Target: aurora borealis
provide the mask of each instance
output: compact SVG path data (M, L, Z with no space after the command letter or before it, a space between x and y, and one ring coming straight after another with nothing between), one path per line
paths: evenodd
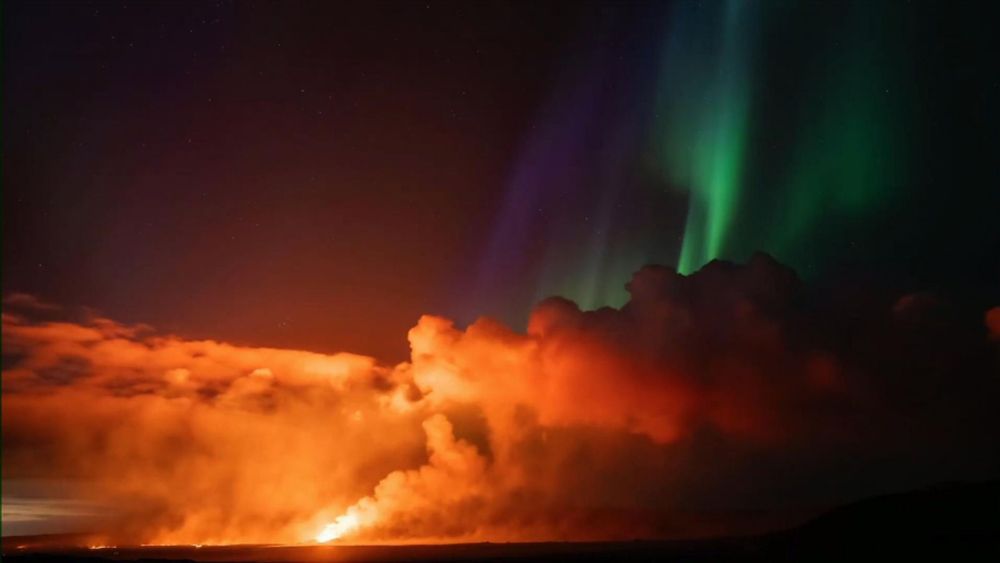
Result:
M752 34L754 23L753 5L739 2L725 2L707 10L704 6L679 4L671 20L673 25L662 35L666 38L652 134L658 143L654 153L668 184L689 191L689 205L677 268L682 273L691 273L712 259L724 256L743 187L749 112L752 103L750 85L754 45Z
M625 303L622 280L646 263L662 263L689 274L713 258L743 260L760 249L793 266L808 280L847 280L873 274L895 289L950 288L978 304L986 303L997 278L997 231L987 227L998 204L997 131L995 42L983 4L944 9L934 2L917 2L903 11L892 2L808 3L715 2L543 3L522 10L497 1L466 12L448 3L398 7L302 8L275 16L259 3L134 10L106 5L11 4L7 52L5 126L8 131L4 225L5 291L26 292L199 336L406 357L405 329L424 311L441 312L466 324L485 314L522 326L533 303L552 294L566 296L588 308ZM948 270L975 272L956 279Z
M312 561L336 556L347 544L394 544L411 561L418 544L479 543L477 550L536 542L623 542L747 537L788 529L856 500L932 487L960 481L997 493L1000 382L1000 41L996 2L767 0L271 2L256 1L9 0L2 3L2 452L3 556L40 546L24 536L62 533L51 545L93 548L135 546L136 559L166 559L168 544L186 559L214 558L233 545L295 546ZM963 544L992 520L930 508L928 517L879 518L909 546L938 540L919 526L952 529ZM725 545L757 560L796 560L766 555L740 540ZM682 541L671 546L697 555L717 544Z
M935 190L912 171L917 157L946 171L950 165L937 159L944 138L914 137L915 124L923 123L929 74L908 55L934 23L932 6L902 14L889 3L851 2L831 6L752 2L682 2L639 6L600 14L581 35L600 38L565 55L567 74L532 129L512 177L475 296L502 296L497 310L521 310L517 303L549 295L566 295L589 307L619 306L625 297L616 281L649 260L673 265L688 274L715 258L739 260L762 248L813 278L842 270L845 261L891 264L913 271L913 261L895 254L876 231L885 214L911 207L914 194ZM516 283L501 272L535 283L533 293L517 296ZM971 198L984 204L992 197L978 190ZM950 127L948 120L935 120L931 128ZM907 233L918 225L901 224Z

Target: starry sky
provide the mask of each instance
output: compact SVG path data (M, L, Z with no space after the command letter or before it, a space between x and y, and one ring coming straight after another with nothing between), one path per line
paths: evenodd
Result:
M406 331L422 313L441 313L466 323L485 313L518 326L536 300L558 293L588 308L625 303L624 281L644 263L663 263L688 274L715 258L741 260L762 249L821 285L864 279L897 290L941 290L980 307L995 299L1000 282L1000 168L1000 78L991 4L716 2L641 3L5 2L3 8L3 291L29 293L62 305L93 308L122 322L143 322L186 337L334 352L342 349L395 361L407 356Z

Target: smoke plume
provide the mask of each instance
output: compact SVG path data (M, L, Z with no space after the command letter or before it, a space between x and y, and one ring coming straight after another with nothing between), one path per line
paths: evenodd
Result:
M891 301L824 294L804 286L790 269L757 254L745 266L716 261L689 277L660 266L643 267L626 285L632 299L623 308L583 311L566 299L551 298L536 305L524 334L485 317L463 329L440 317L424 316L409 333L411 361L390 367L364 356L238 346L212 341L193 341L95 317L75 321L38 319L59 310L24 294L7 301L3 320L3 479L73 484L70 501L97 508L82 520L102 541L124 543L262 543L594 539L685 536L741 532L786 524L835 502L866 494L939 480L987 476L998 468L997 425L997 308L970 324L937 297L914 293Z

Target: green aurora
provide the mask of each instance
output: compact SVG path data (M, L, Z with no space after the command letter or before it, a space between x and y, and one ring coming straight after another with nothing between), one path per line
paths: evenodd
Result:
M659 91L656 127L653 132L655 142L660 138L657 154L669 183L690 190L690 203L677 268L681 273L690 273L712 259L723 255L734 216L738 209L742 184L751 97L752 7L744 2L729 0L715 13L677 14L667 35Z
M809 272L815 255L813 230L832 223L855 220L877 211L903 181L901 162L904 144L893 108L895 98L902 90L893 75L892 41L877 24L889 17L882 8L855 3L836 33L826 33L817 25L816 55L802 73L809 81L783 89L768 83L765 67L773 62L773 54L785 47L772 27L785 25L791 15L784 8L732 0L692 18L675 17L674 27L668 31L660 87L657 125L652 131L658 164L669 185L689 192L689 208L676 269L689 274L715 258L741 259L760 248ZM686 33L682 26L694 24L694 33ZM753 201L763 193L766 205ZM850 49L834 48L850 41ZM779 104L764 98L779 96Z
M896 3L859 1L818 4L725 0L644 5L600 12L586 28L584 47L574 50L519 155L468 311L486 310L517 325L534 302L552 295L568 297L585 309L623 305L629 297L622 284L645 263L669 264L688 275L715 259L745 261L754 251L765 251L809 279L882 267L901 280L942 278L924 250L960 252L967 263L979 264L989 252L988 246L951 245L925 226L941 219L964 241L991 240L980 221L958 221L962 214L989 215L990 192L975 192L973 208L939 190L941 185L962 189L953 180L996 177L996 172L954 163L975 154L981 163L989 161L998 113L987 88L968 88L960 95L938 76L990 86L996 75L973 75L991 57L979 47L990 30L974 9L955 11L945 23L933 3L902 11ZM949 57L913 57L935 47L924 44L928 35L948 42ZM971 29L977 33L954 35L949 29ZM955 66L967 58L977 66ZM981 130L962 125L981 121Z

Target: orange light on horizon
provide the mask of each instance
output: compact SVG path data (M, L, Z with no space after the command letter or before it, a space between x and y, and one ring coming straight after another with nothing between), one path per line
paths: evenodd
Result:
M347 513L337 518L333 523L327 524L321 532L315 537L315 541L319 543L326 543L340 538L346 533L358 527L359 523L358 517L353 513Z

